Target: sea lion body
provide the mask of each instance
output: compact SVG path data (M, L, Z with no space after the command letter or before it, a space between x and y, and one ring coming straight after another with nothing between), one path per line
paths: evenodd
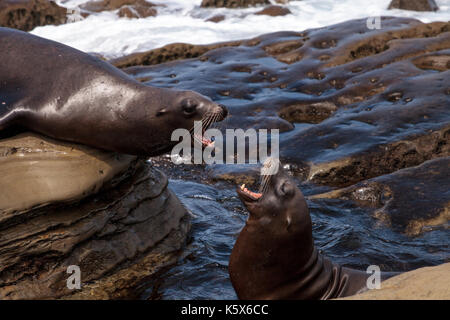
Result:
M19 31L0 27L0 131L15 125L58 139L79 143L107 150L130 154L152 156L168 151L174 143L170 141L172 132L179 128L192 129L195 120L201 121L206 115L221 113L221 118L225 117L226 109L200 94L190 91L182 91L146 86L133 79L123 72L98 58L64 45Z
M235 244L230 258L229 273L234 289L240 299L329 299L347 296L366 290L367 286L367 280L370 275L365 272L344 267L334 263L319 253L315 247L312 235L312 224L307 205L302 193L285 171L279 166L278 172L266 179L266 191L260 195L238 188L237 192L249 212L249 217ZM383 274L381 279L388 277L394 274Z

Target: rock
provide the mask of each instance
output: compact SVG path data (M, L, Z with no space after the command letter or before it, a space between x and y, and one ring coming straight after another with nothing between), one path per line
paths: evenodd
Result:
M269 6L260 11L256 12L255 15L259 15L278 16L284 16L288 14L291 14L291 11L287 8L280 6L274 5L270 5L272 6Z
M322 194L311 196L311 200L328 198L329 199L340 199L356 201L361 206L374 208L373 217L379 221L381 225L386 226L409 236L416 236L436 228L447 227L450 220L450 212L449 208L450 192L448 185L448 178L450 174L450 157L444 157L425 162L418 166L403 169L387 175L376 177L346 188L335 190Z
M260 169L258 165L244 164L236 165L232 173L227 168L228 164L216 164L208 170L209 175L212 181L218 181L220 180L225 181L230 181L239 186L243 184L247 186L255 186L260 179ZM213 168L213 170L210 169Z
M194 58L198 57L211 50L222 47L233 46L237 46L241 44L241 41L232 41L228 42L209 45L196 45L181 43L170 44L163 47L144 52L131 54L126 56L111 60L110 63L119 68L123 68L132 67L138 65L152 65L175 60ZM132 68L127 71L133 74Z
M185 243L190 224L186 211L176 197L167 187L168 181L164 174L148 165L144 160L131 156L109 153L78 145L60 142L33 134L24 134L0 140L0 230L0 299L38 299L51 298L104 299L137 297L140 293L136 288L144 281L149 281L154 273L175 262ZM72 290L67 287L67 268L71 265L80 266L82 290Z
M7 220L20 217L22 212L27 212L32 208L51 203L79 201L83 198L99 191L106 182L110 181L119 174L127 170L130 165L136 158L131 156L100 152L95 152L88 148L83 147L75 148L71 145L40 138L36 135L28 134L0 140L0 183L3 191L0 195L0 223L5 224ZM94 159L93 154L98 155Z
M224 20L225 20L225 16L223 15L216 15L206 20L207 21L208 21L216 23L220 22Z
M98 1L91 1L81 6L80 5L81 9L92 12L110 11L119 9L118 14L120 17L135 18L143 18L157 15L156 5L152 3L145 0L100 0Z
M439 10L439 8L435 2L434 0L392 0L388 8L389 9L400 9L404 10L421 11L435 11Z
M130 6L139 5L152 7L156 5L145 0L98 0L96 1L91 1L81 6L81 8L89 11L96 12L116 10L124 6Z
M269 0L203 0L201 4L201 7L206 7L204 8L213 7L217 7L238 8L246 8L250 6L261 5L265 5L270 4Z
M13 28L25 31L29 31L38 26L51 25L57 25L66 23L67 17L67 9L59 6L54 1L40 0L4 0L0 2L0 27L6 27Z
M367 291L363 293L340 299L339 300L450 300L450 263L446 263L438 266L421 268L408 272L406 272L381 282L381 288Z

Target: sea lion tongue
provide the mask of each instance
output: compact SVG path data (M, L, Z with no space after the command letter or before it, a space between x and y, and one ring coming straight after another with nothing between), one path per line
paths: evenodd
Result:
M245 184L242 184L240 188L244 193L252 198L256 199L256 200L262 197L262 193L257 193L252 191L245 187Z

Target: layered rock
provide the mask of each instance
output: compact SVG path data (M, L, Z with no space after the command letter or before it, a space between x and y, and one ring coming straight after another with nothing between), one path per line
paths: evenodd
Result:
M0 245L0 299L82 298L91 299L136 297L139 293L136 287L163 267L174 263L186 240L189 224L186 211L172 192L168 189L165 175L149 166L145 161L132 156L109 153L78 145L60 142L32 134L22 134L14 137L0 140ZM67 268L74 265L81 269L81 290L69 289L67 285Z
M407 272L391 278L385 281L381 282L381 288L367 291L363 293L340 299L341 300L446 300L450 299L450 270L450 263L446 263L441 265L433 267L426 267Z
M65 23L67 19L67 9L59 6L54 1L40 0L2 0L0 3L0 26L18 29L25 31L29 31L38 26L51 25L57 25Z

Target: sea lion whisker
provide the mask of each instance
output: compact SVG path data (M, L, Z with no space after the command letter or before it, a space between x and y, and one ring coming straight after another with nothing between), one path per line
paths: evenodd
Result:
M269 187L269 179L266 179L265 181L264 188L262 192L264 194L268 191Z
M265 178L264 176L261 176L260 181L260 185L258 190L259 194L260 192L261 194L264 189L265 181L264 182Z
M214 126L217 122L218 124L218 119L222 116L222 112L215 112L214 116L213 114L212 120L208 127L216 127Z
M270 182L272 175L265 175L266 179L265 180L265 188L264 192L267 192L269 190L270 186Z
M205 128L206 128L209 122L210 122L214 115L213 113L210 113L206 115L202 118L202 127Z
M215 115L211 125L210 127L213 128L215 128L217 123L218 123L218 120L221 115L221 113L216 113L216 115Z
M204 121L204 123L202 120L202 131L206 131L211 123L212 119L212 117L209 117L209 118Z
M262 194L264 194L267 190L269 183L268 184L270 176L266 175L262 175L261 183L259 191Z

